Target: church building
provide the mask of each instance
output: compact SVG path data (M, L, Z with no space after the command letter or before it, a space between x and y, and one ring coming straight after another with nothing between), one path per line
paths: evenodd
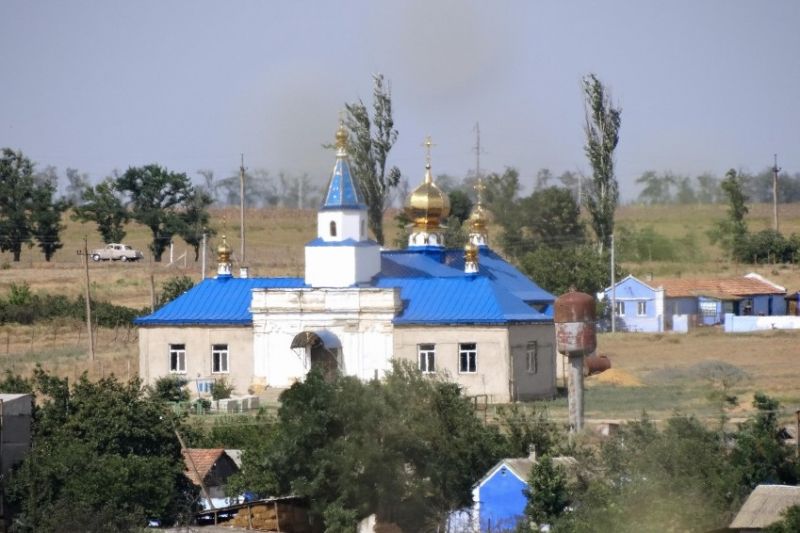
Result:
M488 247L486 212L480 195L469 219L469 242L464 250L445 248L443 220L450 214L447 194L437 187L432 177L429 149L423 182L408 197L404 210L411 220L408 249L384 250L367 234L367 209L351 173L347 151L347 133L341 124L336 135L336 161L324 200L317 216L317 237L305 245L305 276L301 278L239 278L232 276L231 249L224 238L218 249L218 276L207 279L152 314L139 318L140 376L147 385L164 375L177 374L196 384L196 391L204 393L215 379L224 378L241 394L266 387L289 387L315 367L330 375L337 372L367 380L382 377L396 360L411 361L423 373L442 377L460 384L468 395L485 395L490 403L553 397L555 393L555 335L552 310L554 298Z

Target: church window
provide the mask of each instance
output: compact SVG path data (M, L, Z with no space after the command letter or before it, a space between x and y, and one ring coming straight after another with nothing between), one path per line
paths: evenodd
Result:
M418 347L419 370L423 373L435 373L435 344L420 344Z
M228 344L214 344L212 347L212 373L229 373L229 368L228 366L229 362Z
M186 355L185 344L169 344L169 350L170 372L173 373L186 373Z
M459 373L475 373L477 370L477 354L476 343L461 343L459 346Z
M528 373L534 374L538 373L538 341L531 341L527 343L526 350L526 368Z
M337 230L336 223L335 221L331 221L330 224L330 236L333 237L337 236Z

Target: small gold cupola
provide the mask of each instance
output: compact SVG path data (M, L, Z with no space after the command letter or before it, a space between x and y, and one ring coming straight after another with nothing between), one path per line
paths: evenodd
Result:
M404 209L406 216L412 221L409 239L409 246L443 246L443 232L445 228L442 223L448 216L450 212L450 204L448 195L435 184L432 178L430 149L433 144L428 136L423 144L426 148L426 169L423 183L413 190L406 201Z
M479 266L478 251L477 247L471 243L466 243L464 250L464 259L465 261L464 270L466 274L477 274L479 270Z
M217 277L230 277L232 272L231 263L232 248L227 244L226 235L223 234L222 241L217 248L217 256L218 264Z
M477 200L468 218L469 232L468 239L470 243L478 247L488 245L488 223L489 219L487 211L483 205L483 193L485 186L479 174L478 179L474 187L476 192Z

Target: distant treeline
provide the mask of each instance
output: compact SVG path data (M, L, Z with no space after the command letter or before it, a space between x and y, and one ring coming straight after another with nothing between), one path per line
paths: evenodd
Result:
M650 170L642 174L635 182L643 188L638 196L638 201L649 205L660 204L688 204L699 203L706 204L727 202L721 186L722 178L706 173L693 177L667 172L658 172ZM738 172L747 201L754 203L771 203L773 199L773 169L766 168L757 174ZM800 201L800 173L790 174L782 171L778 177L778 202L787 203Z

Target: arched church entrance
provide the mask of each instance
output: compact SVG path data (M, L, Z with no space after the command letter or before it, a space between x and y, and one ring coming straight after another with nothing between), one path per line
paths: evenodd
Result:
M310 370L319 370L325 379L329 381L334 379L339 371L338 351L339 346L338 339L331 334L321 335L315 332L308 331L304 331L295 336L290 347L296 351L303 350L309 364ZM322 340L324 336L326 340Z

